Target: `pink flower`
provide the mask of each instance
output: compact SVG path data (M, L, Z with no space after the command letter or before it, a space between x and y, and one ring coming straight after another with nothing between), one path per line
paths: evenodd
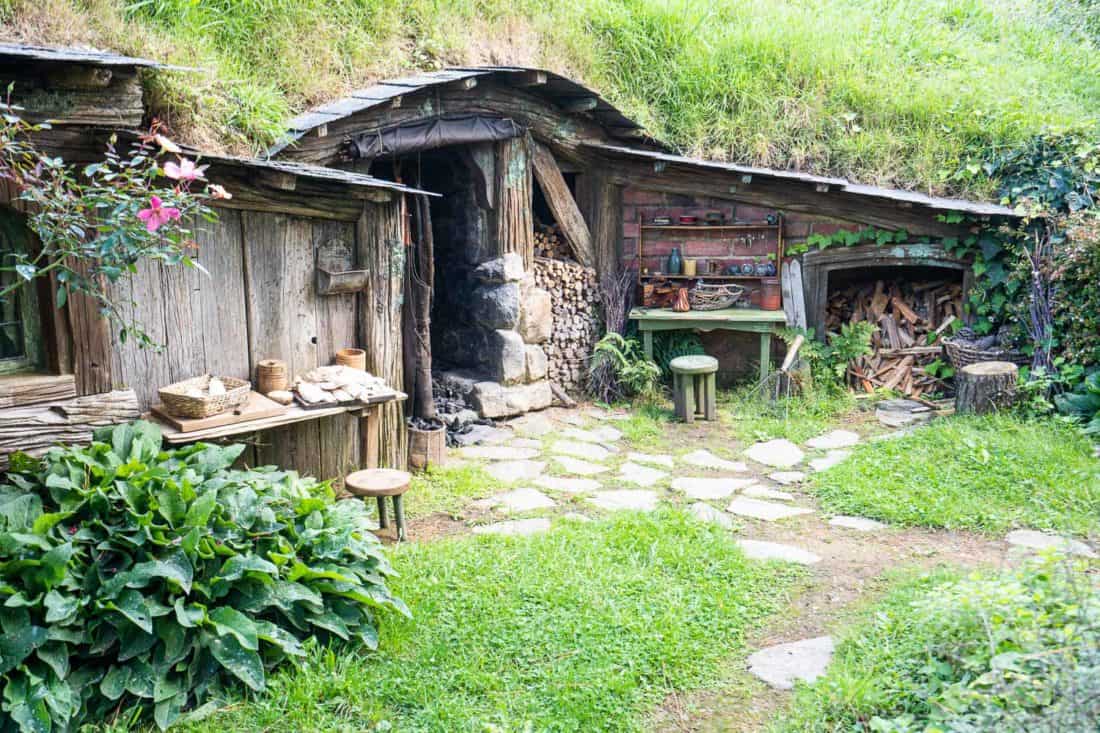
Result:
M187 181L188 182L203 178L205 169L209 166L196 166L194 162L190 159L181 157L178 164L174 162L168 162L164 164L164 172L166 176L175 180Z
M150 232L155 232L159 227L168 222L174 220L179 220L181 216L180 210L175 207L166 207L158 196L152 196L150 200L150 208L139 211L137 215L139 219L145 222L146 229Z

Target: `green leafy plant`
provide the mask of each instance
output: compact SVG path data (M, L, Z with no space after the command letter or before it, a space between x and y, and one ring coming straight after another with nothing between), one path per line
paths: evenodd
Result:
M958 578L943 574L895 585L884 601L871 608L841 643L828 673L812 687L800 690L787 731L855 730L891 733L1004 731L1010 733L1096 730L1100 709L1100 589L1086 562L1073 562L1050 556L1030 561L1016 570Z
M842 388L849 363L856 358L871 353L871 340L875 326L867 321L842 325L839 332L829 334L827 343L815 339L813 330L793 328L785 328L780 331L780 336L790 345L797 336L803 336L804 341L799 351L799 358L809 364L812 377L816 386L837 390Z
M1077 387L1073 392L1065 393L1054 396L1054 403L1058 411L1080 425L1085 433L1100 438L1100 370L1096 370L1087 376Z
M654 361L659 368L664 379L668 379L671 374L669 366L672 360L680 356L695 355L704 355L705 351L698 335L691 331L664 331L655 333L653 341Z
M616 332L608 332L596 343L590 365L590 374L597 373L604 368L610 369L615 376L619 389L619 397L641 397L647 399L655 397L659 390L660 368L654 363L645 357L641 344L633 338L626 338Z
M232 470L244 446L197 445L163 452L158 427L140 422L99 431L89 447L52 449L41 462L18 455L0 491L0 628L0 676L4 689L0 728L31 733L62 731L132 708L166 728L186 715L214 707L236 683L262 692L269 668L303 654L303 639L341 639L374 648L378 641L377 609L407 610L385 584L392 571L379 542L368 530L362 502L333 502L329 485L271 469Z
M886 230L871 226L860 230L850 230L842 229L830 234L811 234L801 243L797 243L787 248L787 254L803 254L813 248L822 250L837 246L850 247L867 243L871 243L880 246L896 243L904 243L910 241L910 236L906 230Z

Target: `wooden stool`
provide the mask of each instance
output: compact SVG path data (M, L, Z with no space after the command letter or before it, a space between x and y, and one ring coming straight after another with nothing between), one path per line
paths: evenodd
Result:
M673 393L676 416L688 423L694 422L696 417L706 420L716 420L716 373L718 369L718 359L704 355L691 355L674 358L670 363L670 369L673 374Z
M394 511L397 528L398 541L406 540L406 535L402 496L410 487L411 475L407 472L391 469L376 468L357 471L345 477L345 487L348 492L360 498L375 497L377 501L380 528L388 528L388 523L385 502L386 497L393 497Z

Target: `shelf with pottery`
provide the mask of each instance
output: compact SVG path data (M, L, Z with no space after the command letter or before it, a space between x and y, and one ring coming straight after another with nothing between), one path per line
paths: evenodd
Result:
M783 255L783 217L778 213L774 215L774 222L752 223L657 223L640 221L637 242L638 284L660 280L696 280L717 282L739 280L760 280L779 277ZM670 235L662 238L685 240L685 246L674 248L671 255L666 256L666 265L663 272L654 272L646 267L647 241L660 234ZM743 242L743 237L711 235L732 232L775 232L775 247L759 247L750 242L743 253L737 253L738 242ZM695 256L686 245L692 240L730 241L730 252L725 255ZM752 272L727 272L731 265L742 267L747 264L753 268ZM704 263L706 271L702 271L698 266L700 262ZM710 271L717 260L718 271Z

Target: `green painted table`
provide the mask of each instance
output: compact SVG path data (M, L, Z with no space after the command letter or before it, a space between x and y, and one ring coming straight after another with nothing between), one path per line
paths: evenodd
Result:
M786 325L786 316L782 310L774 311L756 309L734 308L709 311L692 311L680 313L668 309L646 308L633 308L628 317L638 322L638 328L642 333L646 357L652 359L653 352L653 332L660 331L689 329L702 331L727 330L760 333L760 378L765 380L770 370L770 342L772 334L778 329Z

